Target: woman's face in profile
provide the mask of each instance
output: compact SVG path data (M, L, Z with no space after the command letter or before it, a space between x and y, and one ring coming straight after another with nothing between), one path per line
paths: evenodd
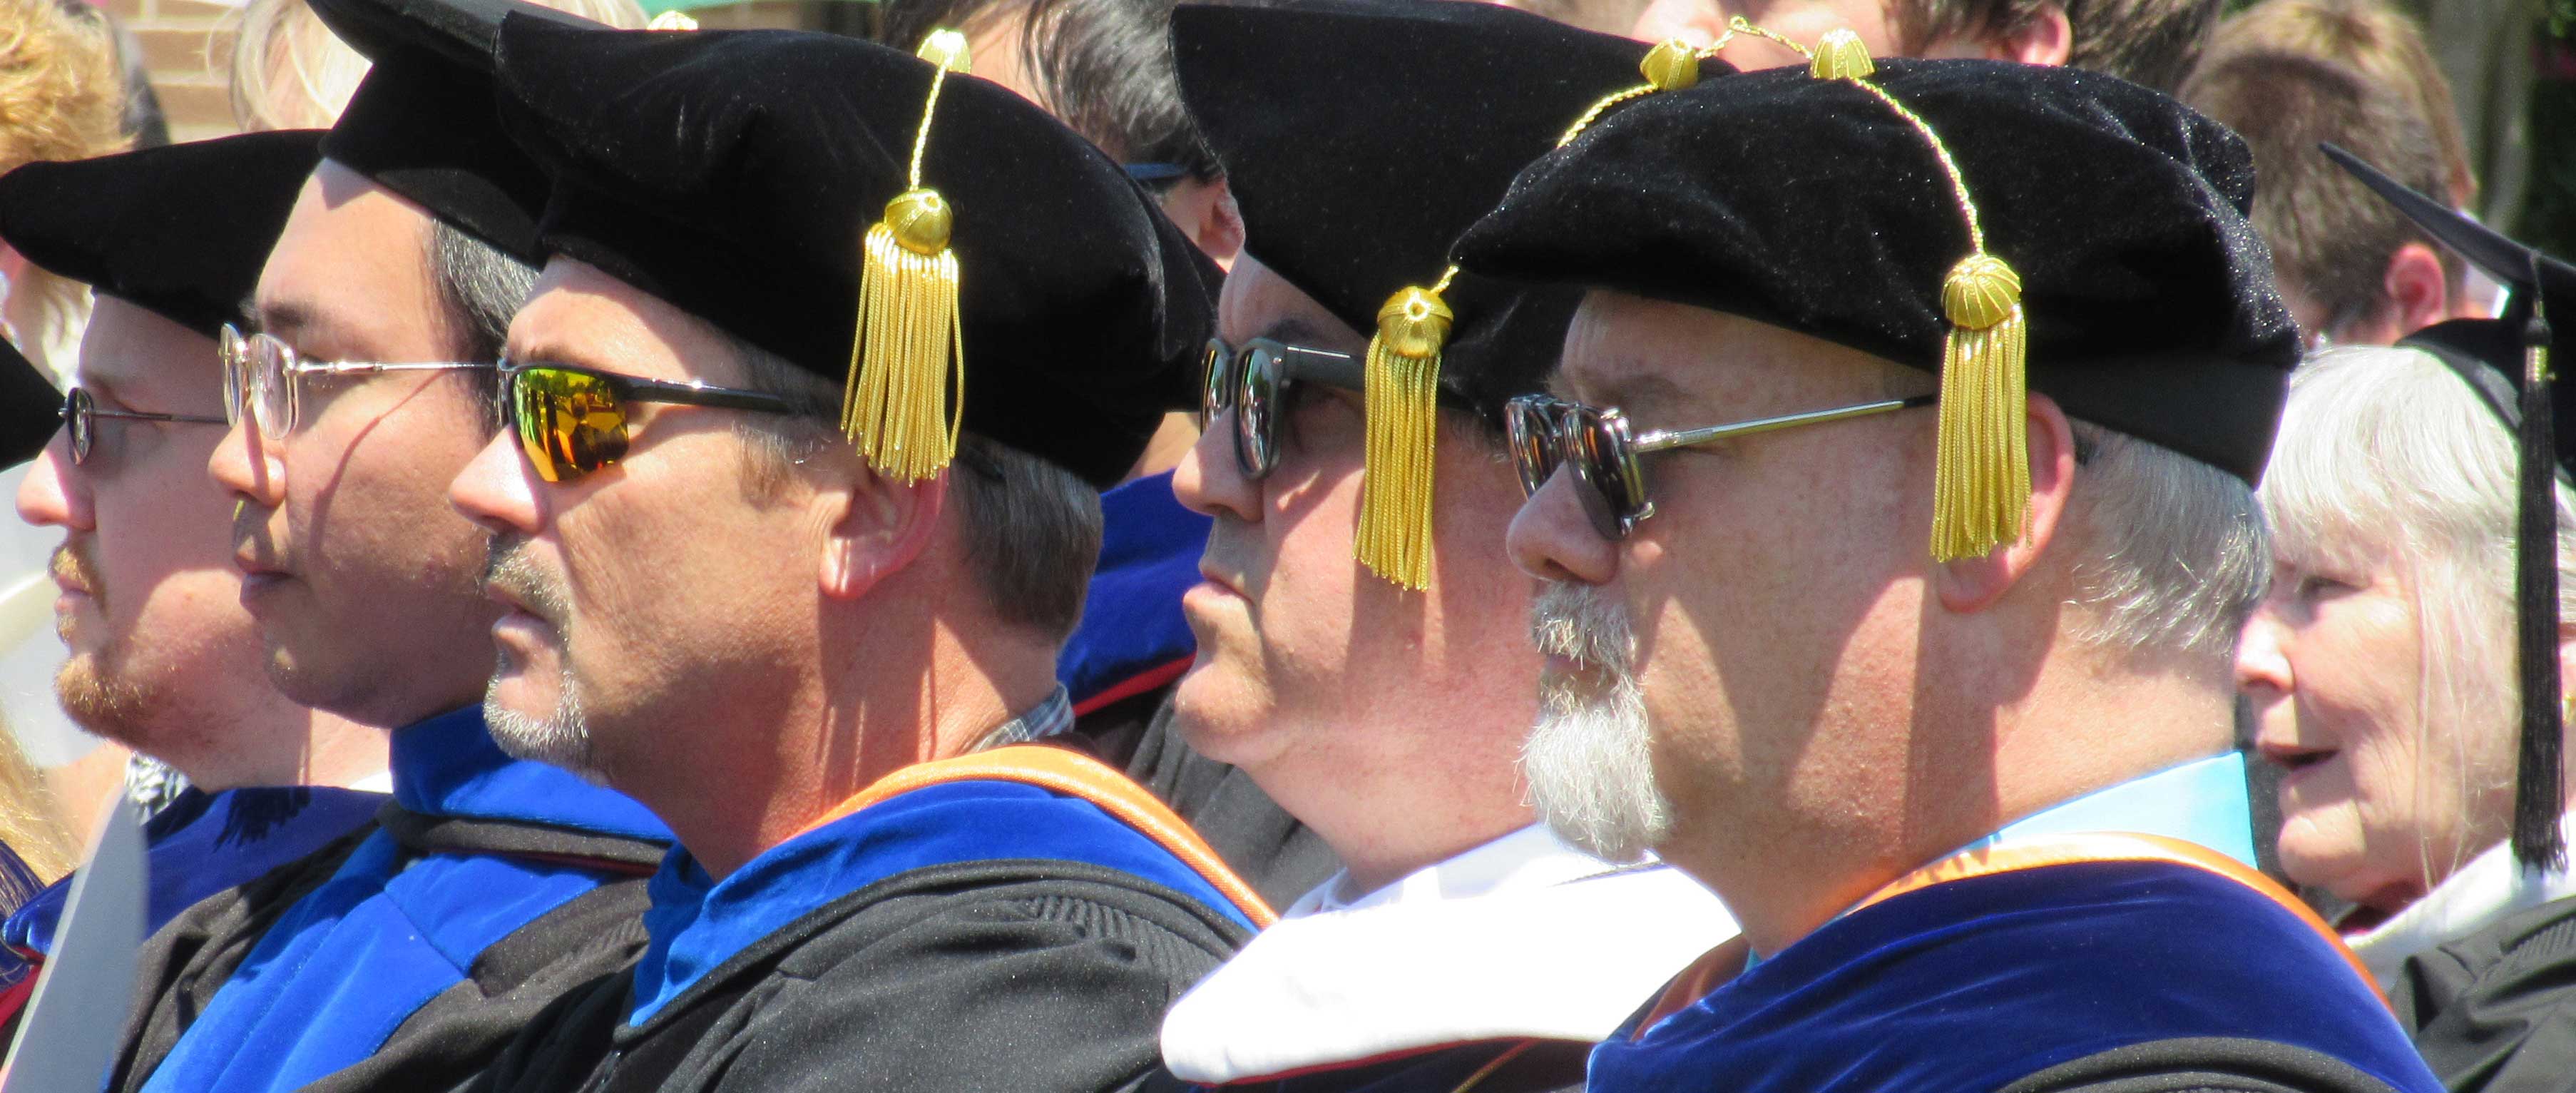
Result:
M2281 767L2279 859L2291 878L2385 912L2403 908L2504 832L2511 799L2509 694L2510 670L2482 664L2455 648L2427 648L2420 592L2397 566L2276 563L2271 588L2249 622L2239 647L2236 676L2257 717L2256 748L2262 758ZM2427 653L2470 666L2458 686L2428 688ZM2501 628L2505 622L2488 612L2472 614L2481 625Z

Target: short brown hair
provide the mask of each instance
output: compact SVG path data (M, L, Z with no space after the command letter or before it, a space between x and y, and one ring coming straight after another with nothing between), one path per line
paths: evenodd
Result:
M1951 38L1992 39L2024 30L2051 5L2063 7L2072 31L2068 66L2109 74L2170 93L2190 74L2217 25L2223 0L1889 0L1888 7L1903 55L1919 55L1936 42Z
M2385 304L2384 278L2391 256L2408 242L2430 242L2418 227L2318 151L2320 142L2334 142L2408 186L2430 193L2443 193L2444 172L2427 127L2405 97L2336 62L2293 52L2230 49L2195 73L2182 92L2183 101L2238 132L2249 145L2259 179L2250 219L2272 249L2275 269L2282 280L2319 304L2324 331L2380 314ZM2463 271L2457 259L2445 248L2433 247L2456 289Z
M1068 469L968 431L961 435L949 472L949 494L964 530L966 562L988 610L999 620L1062 644L1079 624L1105 529L1098 493ZM784 397L797 409L793 416L741 415L736 430L745 442L743 486L755 497L784 485L792 465L831 445L848 446L837 425L842 385L805 371L748 342L727 336L744 370L748 387Z
M2216 56L2249 50L2301 53L2348 66L2381 86L2405 95L2429 130L2447 174L2445 191L2455 207L2471 207L2478 189L2450 84L2432 57L2419 24L2412 16L2381 0L2262 0L2221 22L2212 49Z

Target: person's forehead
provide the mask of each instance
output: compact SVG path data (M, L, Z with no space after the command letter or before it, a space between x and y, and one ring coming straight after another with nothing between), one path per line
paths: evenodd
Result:
M505 356L516 362L548 362L647 378L731 384L741 382L735 349L712 325L590 264L559 256L548 261L525 304L511 323Z
M1919 381L1928 390L1931 377L1841 345L1737 315L1603 290L1588 295L1570 325L1560 369L1550 386L1568 397L1607 406L1639 407L1680 405L1698 409L1780 397L1879 397Z
M122 391L174 391L215 387L221 381L216 341L147 309L115 297L100 294L83 336L78 367L81 384L94 389Z
M326 159L306 183L262 271L253 303L255 324L301 348L357 352L375 350L386 326L404 316L433 316L442 308L426 260L431 219L423 210L347 168Z
M1314 298L1248 254L1241 257L1229 273L1219 297L1218 320L1221 337L1237 347L1250 339L1266 337L1301 346L1358 354L1366 351L1367 338L1344 323Z

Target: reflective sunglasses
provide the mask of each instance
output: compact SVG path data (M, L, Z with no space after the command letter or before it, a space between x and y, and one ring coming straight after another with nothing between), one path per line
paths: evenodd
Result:
M1564 464L1570 464L1580 502L1597 532L1610 541L1622 540L1655 512L1639 456L1749 435L1934 405L1938 396L1926 395L1685 430L1651 430L1638 435L1619 408L1602 409L1532 393L1511 399L1505 413L1506 436L1526 496L1534 496Z
M276 440L288 436L300 425L300 380L317 376L332 377L406 371L436 371L492 368L492 364L472 362L314 362L305 359L283 341L267 333L245 334L227 323L219 334L226 424L239 424L247 414L265 440Z
M92 395L82 388L74 387L66 391L64 404L59 413L69 430L71 451L75 465L86 462L94 443L98 419L105 419L223 425L228 423L226 417L99 409Z
M544 480L557 483L571 481L615 463L627 453L630 443L628 403L680 404L779 414L796 414L796 407L784 398L760 392L623 376L559 364L504 361L499 365L500 385L498 404L502 427L515 433L529 462Z
M1278 433L1281 400L1297 382L1315 382L1356 392L1365 390L1362 362L1348 354L1284 344L1270 339L1253 339L1238 350L1219 339L1211 339L1205 349L1200 423L1204 430L1225 411L1235 410L1233 436L1235 454L1241 474L1254 481L1265 477L1276 467L1280 457Z

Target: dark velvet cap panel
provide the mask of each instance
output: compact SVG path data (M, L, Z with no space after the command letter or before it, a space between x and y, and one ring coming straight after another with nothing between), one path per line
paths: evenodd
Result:
M5 340L0 340L0 468L11 467L34 458L60 429L62 394L33 363Z
M29 163L0 176L0 236L35 265L140 306L211 338L226 323L245 324L242 308L255 289L261 269L318 158L319 130L294 130L227 137L79 160Z
M1364 335L1376 329L1376 312L1394 292L1439 278L1459 234L1499 200L1514 174L1549 149L1582 113L1605 95L1639 85L1647 44L1584 31L1500 5L1449 0L1293 0L1262 6L1185 5L1174 12L1172 38L1183 99L1226 173L1246 226L1245 250ZM1442 296L1457 315L1440 376L1444 387L1488 415L1498 415L1503 399L1531 388L1554 362L1576 295L1466 276ZM1732 70L1709 60L1709 77Z
M546 170L553 184L540 229L548 253L583 261L835 384L848 377L864 234L907 183L906 171L934 69L914 56L851 38L783 31L661 33L579 29L515 16L504 23L499 52L504 127ZM955 210L951 244L960 268L965 428L1109 484L1123 477L1166 411L1194 404L1199 352L1211 331L1217 271L1160 212L1154 200L1096 148L1015 94L979 78L951 74L939 98L922 176Z
M1982 217L1987 250L2020 273L2031 388L2056 398L2073 415L2165 446L2251 481L2260 475L2298 348L2297 332L2274 287L2268 249L2244 217L2254 187L2252 160L2238 137L2163 95L2098 73L1996 62L1883 60L1874 81L1925 120L1951 150ZM1615 111L1567 148L1534 164L1459 245L1466 267L1509 279L1611 289L1745 316L1935 372L1947 332L1939 297L1948 270L1972 249L1966 223L1935 153L1914 128L1862 88L1790 68L1751 73L1646 98Z
M575 17L515 0L309 0L316 13L335 34L374 63L324 141L323 153L417 204L436 217L526 262L541 260L535 225L548 191L544 174L500 129L495 119L492 56L503 17L515 12L570 25L593 25Z

